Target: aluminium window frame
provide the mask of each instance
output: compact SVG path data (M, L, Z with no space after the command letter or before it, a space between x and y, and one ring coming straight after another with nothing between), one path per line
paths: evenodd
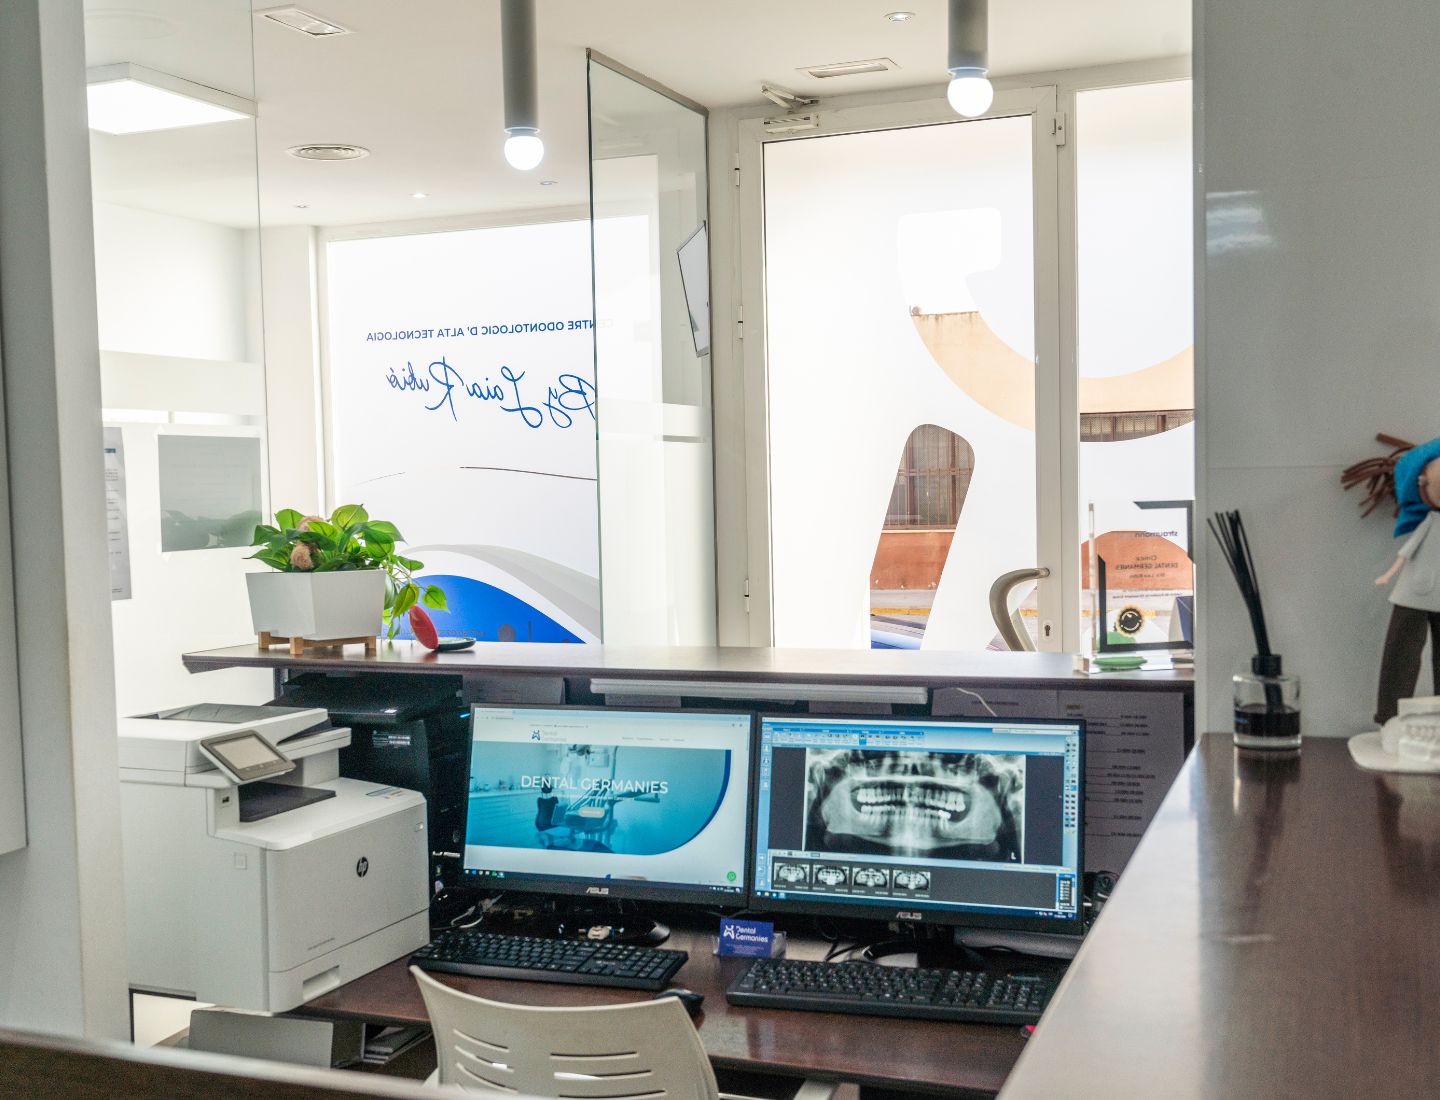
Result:
M774 645L769 506L768 383L764 353L763 146L764 142L958 120L944 100L944 84L928 89L910 89L824 100L809 112L819 114L819 127L791 135L765 135L764 120L779 113L775 108L743 108L713 113L711 211L715 270L731 273L713 287L715 439L734 441L716 449L716 508L735 521L717 527L716 563L721 645ZM1058 331L1052 370L1037 373L1037 534L1049 540L1052 576L1042 588L1042 627L1051 626L1042 648L1078 653L1082 648L1080 554L1062 552L1066 544L1079 548L1083 534L1079 487L1077 148L1082 139L1076 119L1077 95L1086 91L1193 79L1191 57L1185 55L998 79L994 118L1008 92L1045 90L1053 94L1053 115L1064 128L1063 144L1055 147L1056 185L1044 224L1054 224L1054 293L1045 306L1055 312L1045 327ZM1055 441L1044 465L1038 461L1039 435L1043 430ZM1053 407L1040 417L1041 388L1052 386ZM1037 247L1043 226L1037 209ZM1042 274L1037 260L1037 303Z

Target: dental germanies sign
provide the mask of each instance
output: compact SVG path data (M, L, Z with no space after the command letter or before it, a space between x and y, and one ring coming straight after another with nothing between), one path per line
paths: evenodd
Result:
M330 242L326 255L328 387L335 496L396 522L415 556L450 595L451 615L436 621L442 632L506 641L593 641L599 638L596 424L589 233L586 222L560 222Z

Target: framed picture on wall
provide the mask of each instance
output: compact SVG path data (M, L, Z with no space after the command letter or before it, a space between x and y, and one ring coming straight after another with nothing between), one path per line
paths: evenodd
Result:
M162 552L249 546L262 515L262 465L261 442L258 436L246 436L166 433L157 437Z

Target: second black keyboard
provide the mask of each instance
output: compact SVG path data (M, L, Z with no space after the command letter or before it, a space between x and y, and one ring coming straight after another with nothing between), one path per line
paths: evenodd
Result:
M976 1023L1021 1024L1037 1021L1053 993L1058 979L1047 975L1008 975L966 970L889 967L866 962L830 963L768 959L755 960L727 989L726 1001L738 1005Z
M439 932L432 941L412 955L409 963L425 970L483 977L629 988L656 991L666 988L674 975L688 959L687 952L613 942L546 938L454 929Z

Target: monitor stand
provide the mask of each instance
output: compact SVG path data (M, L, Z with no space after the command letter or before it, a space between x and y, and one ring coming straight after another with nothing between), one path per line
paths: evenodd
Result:
M917 968L945 968L967 970L981 970L990 969L991 965L983 953L948 938L931 937L927 938L897 938L872 944L865 952L867 958L875 962L896 955L915 954Z
M669 938L670 930L666 924L635 911L630 905L617 901L608 903L572 902L567 899L549 899L505 930L520 934L654 946L663 943Z
M560 909L553 923L554 933L560 937L655 946L663 943L670 937L670 928L663 923L634 912L627 913L620 907L609 908L588 906Z

